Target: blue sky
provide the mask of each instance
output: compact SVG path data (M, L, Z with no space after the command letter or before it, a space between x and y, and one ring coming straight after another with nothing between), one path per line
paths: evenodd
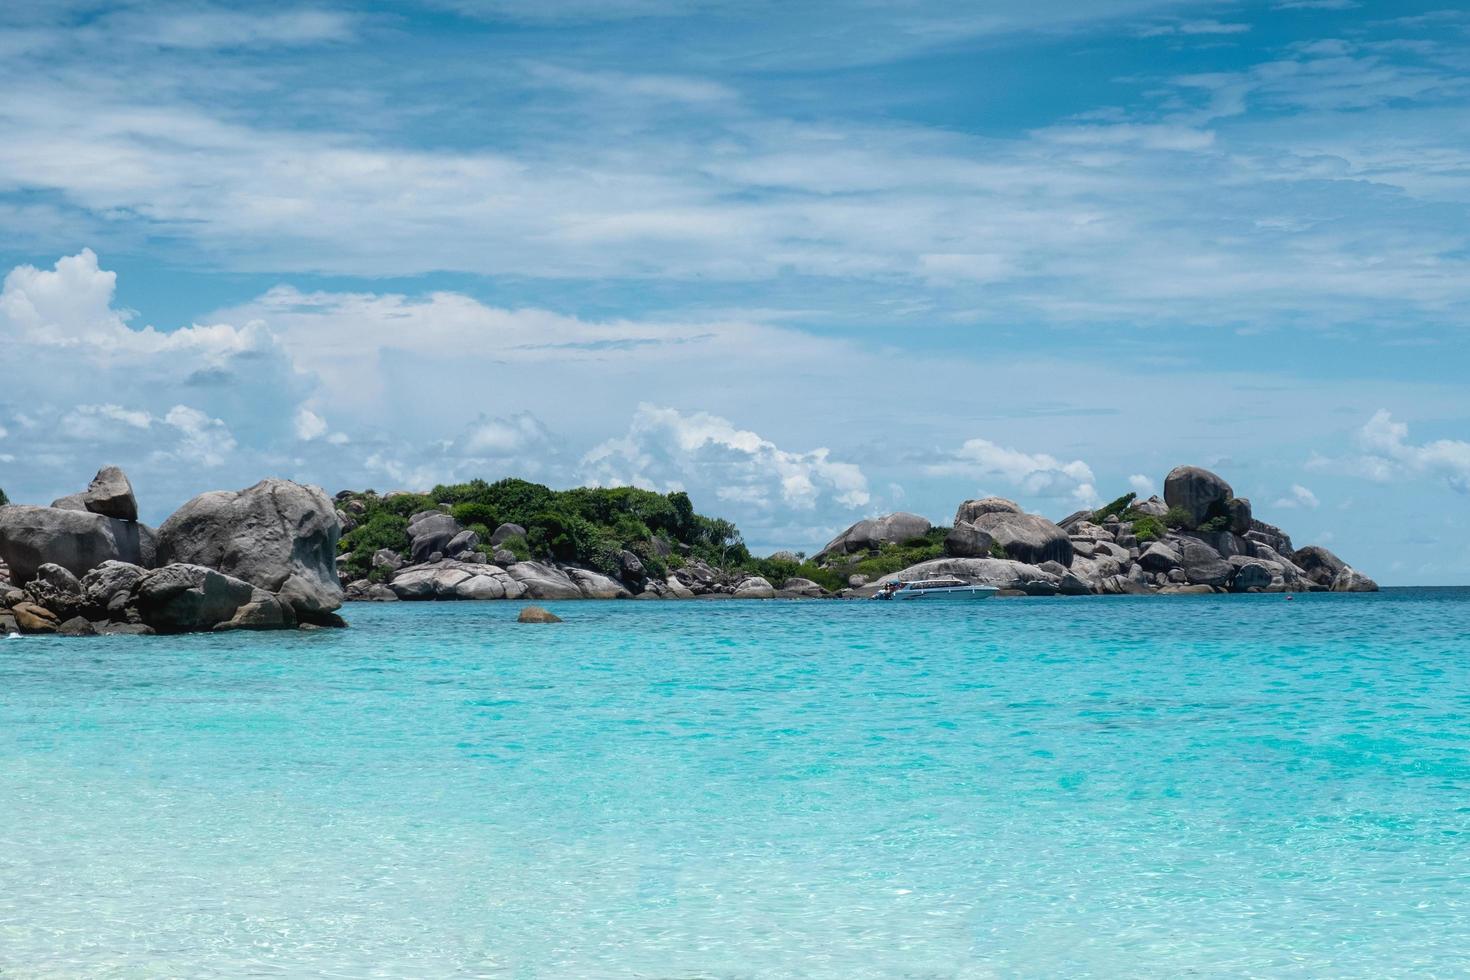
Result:
M687 488L702 510L734 518L756 549L814 548L857 517L899 508L946 522L963 498L1000 493L1054 518L1136 486L1148 491L1178 462L1213 466L1301 543L1323 542L1384 583L1468 583L1470 213L1470 13L1442 2L1037 0L1027 3L426 0L420 3L213 4L14 0L0 11L0 328L0 482L14 499L43 500L77 489L102 461L124 464L154 520L195 492L281 474L327 486L415 487L478 475Z

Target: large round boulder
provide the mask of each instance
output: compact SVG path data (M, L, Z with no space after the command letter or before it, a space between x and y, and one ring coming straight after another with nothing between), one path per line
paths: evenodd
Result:
M979 558L991 557L991 548L994 543L994 538L990 533L969 523L961 523L955 525L947 535L944 542L944 553L951 557Z
M1070 566L1074 556L1073 545L1066 531L1046 518L1030 514L1000 510L991 510L975 516L969 523L990 535L995 543L1005 551L1007 557L1016 561L1036 565L1049 561L1056 561L1065 566Z
M1203 542L1191 537L1179 538L1179 552L1184 572L1188 583L1198 585L1223 586L1229 581L1234 573L1234 567L1213 548Z
M898 512L880 517L862 520L849 527L827 544L817 556L818 561L831 556L877 549L886 544L899 544L927 535L933 526L926 518L912 513Z
M10 581L18 585L28 583L41 565L53 562L79 577L108 560L119 560L146 567L156 564L154 531L143 524L111 518L87 511L23 505L0 507L0 558L10 569Z
M1234 497L1233 489L1223 478L1210 471L1195 466L1180 466L1170 471L1165 480L1164 499L1169 508L1180 507L1190 513L1193 525L1198 525L1217 515L1225 515L1225 504Z
M321 489L278 479L268 479L241 491L215 491L192 498L159 528L158 564L187 563L212 569L272 593L302 622L322 620L341 605L343 592L336 571L336 555L340 529L331 500Z
M1014 502L1004 498L992 497L964 501L958 508L955 519L955 526L964 523L973 523L977 518L987 514L996 513L1024 514L1020 506Z
M442 512L430 511L414 515L408 526L411 560L415 563L422 563L430 560L433 554L449 555L450 543L465 530L451 515Z
M1304 576L1313 583L1324 588L1330 588L1339 574L1349 566L1325 547L1311 545L1298 549L1292 556L1293 562L1302 569Z

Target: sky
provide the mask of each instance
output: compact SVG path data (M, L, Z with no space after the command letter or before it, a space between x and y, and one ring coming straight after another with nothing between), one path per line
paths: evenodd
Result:
M1053 519L1132 490L1155 493L1173 465L1210 466L1299 543L1323 543L1384 584L1470 584L1470 9L1440 0L1027 0L845 0L456 0L240 3L7 0L0 18L0 484L15 501L43 502L80 489L104 462L128 470L146 520L159 521L193 493L281 476L338 488L415 489L476 477L689 490L699 511L734 519L754 551L814 550L855 519L902 509L948 524L962 499L1001 494Z

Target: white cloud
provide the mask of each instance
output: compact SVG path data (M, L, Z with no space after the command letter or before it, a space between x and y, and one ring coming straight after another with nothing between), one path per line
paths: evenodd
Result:
M189 406L177 405L168 411L164 419L165 423L177 430L181 437L178 447L156 451L155 456L159 458L175 458L187 460L211 467L220 466L236 449L236 441L224 422Z
M1303 508L1308 509L1317 509L1320 505L1320 501L1313 491L1306 487L1299 484L1293 484L1287 494L1274 501L1273 506L1278 508L1289 509Z
M327 434L329 427L326 421L320 416L306 407L302 407L297 413L294 421L296 437L303 441L310 441L321 437Z
M1362 5L1356 0L1280 0L1274 7L1279 10L1294 10L1298 9L1313 10L1341 10L1354 9Z
M1149 497L1157 494L1157 490L1156 485L1152 479L1145 475L1141 474L1134 474L1129 477L1130 488L1141 497Z
M1426 476L1444 481L1452 490L1470 495L1470 441L1442 439L1416 445L1410 442L1408 424L1393 421L1390 411L1381 408L1356 432L1354 440L1358 453L1336 458L1314 455L1306 464L1312 469L1345 471L1379 482L1387 482L1413 476Z
M613 486L630 485L659 491L704 489L718 499L766 511L778 506L809 511L824 503L848 509L865 507L872 500L867 479L859 465L833 460L828 449L820 448L802 452L785 450L752 431L739 429L726 419L703 412L690 413L641 403L626 435L603 442L582 457L581 472L593 484Z
M1180 22L1181 23L1155 25L1141 30L1140 35L1146 37L1178 35L1188 36L1233 35L1248 33L1251 29L1251 25L1244 23L1226 23L1215 20L1206 19Z
M942 461L925 468L934 475L964 475L980 481L999 480L1024 494L1037 497L1070 499L1083 506L1099 502L1093 471L1082 459L1064 462L1046 453L1029 453L1001 446L983 438L972 438Z

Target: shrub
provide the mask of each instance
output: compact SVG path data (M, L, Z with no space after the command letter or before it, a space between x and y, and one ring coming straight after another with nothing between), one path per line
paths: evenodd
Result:
M8 505L10 501L3 488L0 488L0 506L4 506Z
M1127 511L1138 495L1134 492L1129 492L1106 505L1100 509L1093 512L1090 519L1096 523L1101 523L1108 515L1113 514L1122 517Z
M1163 523L1170 529L1191 529L1193 522L1192 514L1185 508L1178 506L1170 507L1163 519Z
M500 523L496 510L488 504L470 501L456 504L451 508L451 515L461 524L468 528L478 524L490 529L497 527Z
M1004 548L997 542L992 541L989 550L990 557L1000 559L1006 559L1009 557Z
M1141 545L1161 539L1164 535L1166 530L1164 523L1159 518L1149 515L1139 515L1133 519L1133 533Z

